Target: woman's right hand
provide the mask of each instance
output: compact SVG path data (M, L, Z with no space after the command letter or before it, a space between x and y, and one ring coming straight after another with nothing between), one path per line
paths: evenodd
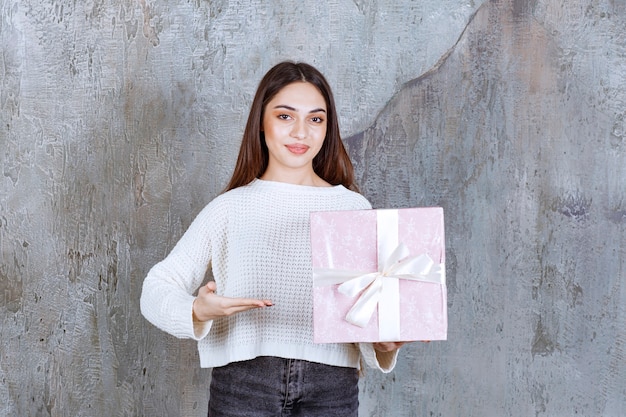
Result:
M233 298L220 296L215 294L216 288L215 282L211 281L198 290L198 294L193 303L193 320L201 322L212 320L256 308L272 306L274 304L269 300L262 300L246 298Z

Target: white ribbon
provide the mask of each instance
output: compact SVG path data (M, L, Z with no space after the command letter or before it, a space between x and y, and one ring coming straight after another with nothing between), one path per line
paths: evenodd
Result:
M337 291L349 297L355 297L361 294L346 316L347 321L359 327L365 327L369 322L374 311L378 306L379 326L379 341L399 341L400 334L399 280L403 279L441 284L445 284L445 268L443 264L436 264L426 253L411 257L408 247L403 243L398 243L398 219L397 210L377 210L377 229L378 259L379 271L370 272L316 268L313 272L315 286L322 286L340 284Z

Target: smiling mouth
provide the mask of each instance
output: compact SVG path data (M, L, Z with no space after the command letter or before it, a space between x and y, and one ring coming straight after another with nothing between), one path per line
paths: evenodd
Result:
M309 147L305 145L286 145L286 147L291 153L298 154L298 155L303 154L308 151Z

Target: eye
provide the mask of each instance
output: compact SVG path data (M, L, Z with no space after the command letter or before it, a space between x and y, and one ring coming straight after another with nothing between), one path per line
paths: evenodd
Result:
M279 114L277 117L282 120L289 120L290 118L291 117L287 114Z
M313 117L310 119L315 123L321 123L325 120L321 117L317 116Z

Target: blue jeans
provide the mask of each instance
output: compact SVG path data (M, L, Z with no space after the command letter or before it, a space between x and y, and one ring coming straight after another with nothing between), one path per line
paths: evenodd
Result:
M270 357L259 357L248 361L236 362L212 370L208 417L281 417L285 416L318 417L358 417L358 369L339 367L299 360Z

